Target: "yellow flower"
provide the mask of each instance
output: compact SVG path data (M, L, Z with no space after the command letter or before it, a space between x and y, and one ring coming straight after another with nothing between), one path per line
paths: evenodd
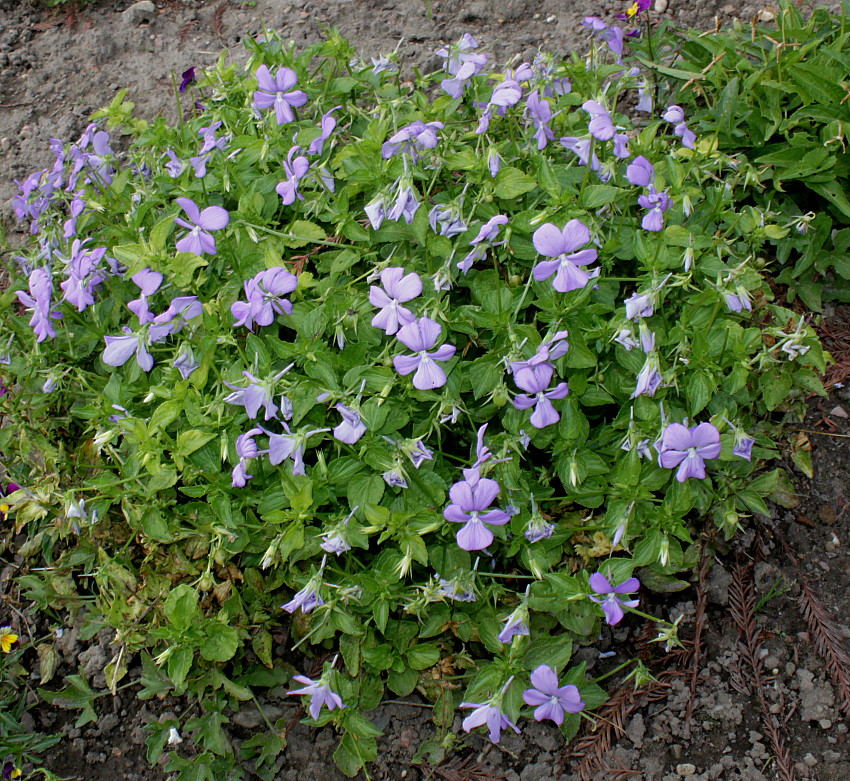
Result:
M12 649L12 648L18 640L18 635L13 633L10 626L2 626L0 629L0 649L4 653L9 653Z
M634 17L638 12L638 5L636 1L626 10L626 15L629 17Z

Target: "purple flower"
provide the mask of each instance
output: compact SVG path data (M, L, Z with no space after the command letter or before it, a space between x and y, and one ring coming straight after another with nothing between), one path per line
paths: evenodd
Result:
M398 355L393 358L394 367L403 377L415 371L413 386L420 390L429 390L444 386L447 378L442 368L434 362L439 361L447 361L453 356L456 350L455 346L444 344L433 352L428 352L440 338L442 327L426 316L401 327L397 334L397 339L416 354L412 356Z
M721 448L719 431L712 423L704 422L689 429L679 423L673 423L667 426L662 435L658 461L660 467L668 469L678 468L676 478L680 483L691 477L705 479L705 460L718 458Z
M60 288L65 292L64 299L81 312L94 303L93 293L105 278L105 274L97 272L97 267L106 252L105 247L93 250L84 250L83 246L88 240L82 241L75 239L72 246L67 279L60 283Z
M591 117L588 127L588 132L596 139L602 141L609 140L614 137L616 130L610 115L604 107L596 101L588 100L583 103L582 107Z
M629 164L626 170L626 179L633 185L647 187L651 185L654 180L654 169L651 163L643 156L638 156Z
M613 340L622 346L628 351L630 351L638 345L631 330L629 329L621 329Z
M199 366L190 347L185 347L177 356L172 363L172 368L176 368L184 380L188 379L191 375Z
M313 579L306 586L296 593L291 601L281 606L282 609L292 614L299 607L305 615L310 612L315 608L325 604L318 592L318 583ZM307 693L303 691L289 693ZM318 712L320 706L316 708Z
M653 313L653 297L645 293L639 294L635 291L630 298L624 301L626 309L626 318L630 320L634 320L638 318L645 318L650 317Z
M735 443L732 451L732 455L739 457L748 461L751 461L751 453L755 440L747 435L745 431L735 428Z
M136 286L140 288L140 297L127 303L127 307L137 316L139 323L143 325L153 320L154 316L148 306L148 298L154 294L160 287L164 278L161 273L155 272L148 268L144 268L132 276L131 279Z
M650 210L644 216L642 220L642 228L648 231L657 232L663 229L663 213L670 208L671 202L669 196L664 192L656 192L653 186L650 185L647 194L639 196L638 203L642 208Z
M560 417L549 399L562 399L568 394L568 384L564 381L551 390L546 390L552 378L554 370L551 364L544 363L535 366L531 366L516 374L513 379L521 389L532 395L520 394L513 401L514 409L523 410L535 407L530 419L531 425L538 429L557 423Z
M445 69L450 75L457 75L466 63L473 63L482 67L486 62L486 54L475 54L472 50L479 48L476 40L468 33L464 33L457 43L445 48L438 49L434 54L446 60Z
M537 89L528 94L526 104L528 114L535 128L535 132L534 136L538 143L538 152L547 146L548 142L554 140L554 134L548 124L552 116L551 108L548 101L539 98Z
M518 81L506 75L505 79L494 87L488 102L476 128L475 133L480 135L488 131L493 112L504 115L506 108L516 105L522 97L522 89Z
M506 243L502 241L498 242L493 241L498 234L499 226L508 224L508 217L498 214L493 217L480 228L479 232L469 244L474 248L456 265L465 275L475 262L484 258L488 249Z
M293 435L285 422L280 422L286 432L282 434L275 434L265 431L269 438L269 448L268 452L269 462L274 466L289 458L293 460L292 475L305 475L306 473L303 455L305 445L310 436L331 430L327 428L303 431Z
M646 80L642 80L638 82L638 100L635 106L635 110L647 113L651 113L653 111L654 105L652 90Z
M632 577L615 587L599 572L590 576L589 583L596 595L589 595L590 599L600 605L605 615L606 623L612 626L618 623L624 616L623 607L636 608L640 600L622 600L620 595L633 593L641 587L637 578Z
M404 489L408 487L403 471L398 462L394 468L383 473L382 472L382 477L389 487L398 487Z
M533 688L527 689L523 692L523 701L530 706L535 706L534 717L537 722L547 719L551 720L559 726L563 723L565 713L578 713L584 709L584 703L580 698L579 689L574 685L559 686L558 678L554 670L547 665L540 665L530 673L530 680Z
M525 361L512 361L508 368L515 378L531 370L532 374L522 381L527 384L536 382L535 366L548 365L553 368L549 362L557 359L568 353L569 345L567 338L570 333L566 330L561 330L540 344L533 356Z
M378 230L382 224L386 216L386 196L383 194L379 194L363 208L373 229Z
M730 311L735 313L739 313L743 310L752 311L752 305L748 291L744 287L738 286L735 292L724 292L724 299Z
M492 544L494 534L483 524L500 525L506 524L510 517L507 513L499 509L487 510L500 491L498 482L487 478L478 479L475 487L466 481L460 481L451 486L449 494L452 502L443 512L444 518L451 522L465 524L458 532L456 537L459 547L467 551L481 550Z
M627 144L629 139L628 135L623 133L618 133L614 135L613 152L616 157L620 159L627 159L630 155Z
M356 443L363 435L367 429L366 425L363 423L357 411L341 403L335 405L336 410L342 415L343 421L333 429L333 436L338 440L344 443L352 445Z
M400 443L399 446L403 453L408 456L414 468L418 469L424 461L428 461L433 460L433 452L419 439L413 440L406 440Z
M459 708L473 708L472 713L463 720L462 725L463 729L468 732L475 728L486 724L491 742L498 743L500 738L501 730L509 727L520 735L520 729L510 721L497 704L491 701L485 704L464 702L460 703Z
M658 358L655 352L648 352L644 365L638 375L636 382L636 387L630 398L636 398L641 395L653 396L662 383L662 377L659 370Z
M216 137L215 132L223 123L219 120L210 125L202 128L198 131L198 135L204 139L199 154L202 155L207 155L215 149L223 150L228 143L229 137L227 136Z
M438 586L435 593L439 596L460 602L475 602L476 598L474 593L468 584L461 582L459 578L448 580L439 577Z
M540 281L547 279L554 274L553 286L555 290L561 293L583 288L590 279L589 274L580 267L596 261L597 252L594 248L573 252L590 241L589 229L576 219L570 219L562 230L550 223L545 223L533 233L533 243L539 254L555 259L540 262L534 267L532 272L535 280Z
M124 325L124 336L104 336L106 347L102 356L103 362L111 366L121 366L129 360L131 356L135 353L137 363L146 373L153 368L153 359L147 350L148 341L144 333L136 333Z
M75 197L71 202L69 207L70 217L63 225L63 238L70 238L76 235L76 220L82 213L85 207L85 202L79 197Z
M417 120L393 135L382 146L382 158L386 159L398 153L407 154L414 163L418 158L418 151L426 149L432 149L437 146L438 140L436 130L444 128L444 123L437 121L426 123Z
M310 696L309 712L312 719L317 719L322 707L326 707L330 711L338 708L346 708L339 695L330 690L327 684L322 681L314 681L306 676L296 675L292 679L306 685L304 688L289 691L287 694L306 695Z
M351 549L351 547L343 536L343 532L337 529L321 534L322 540L320 544L320 548L328 553L332 553L338 556L342 553Z
M402 216L407 224L411 223L420 204L415 190L409 178L400 177L396 184L395 202L391 209L386 213L386 218L397 222Z
M195 67L192 66L182 73L181 77L182 77L181 83L178 90L181 94L185 92L189 85L196 80L195 71Z
M275 188L276 192L280 195L284 205L290 205L297 199L304 200L304 197L299 193L297 189L299 182L306 174L309 168L309 162L305 156L292 157L301 149L297 146L293 146L289 150L286 161L283 162L283 166L287 179L279 183Z
M684 111L679 105L673 105L668 107L662 116L663 119L669 123L674 124L674 134L682 140L682 145L689 149L693 149L694 142L696 137L694 133L688 129L684 119Z
M514 611L507 617L503 626L497 637L498 641L504 644L511 643L514 636L528 636L530 633L528 626L528 609L523 605Z
M422 283L420 278L414 271L405 275L403 267L389 267L381 270L380 277L383 288L370 285L369 300L372 305L381 308L371 321L371 326L382 329L388 335L395 335L401 327L414 322L416 318L411 311L399 304L412 300L422 293Z
M462 211L459 204L445 204L447 205L438 204L434 206L429 214L429 223L433 232L447 237L451 237L465 232L467 227L463 220ZM439 231L437 227L439 224Z
M601 171L601 164L594 151L591 158L591 140L588 138L581 138L568 136L560 138L561 145L578 156L580 165L587 166L589 161L591 170L597 172Z
M214 238L208 231L223 229L229 223L229 216L226 210L217 206L210 206L201 211L191 198L181 198L175 199L189 218L189 223L177 216L174 220L177 224L190 230L188 234L176 242L176 249L180 252L189 252L199 256L205 252L212 255L216 255L216 247Z
M245 411L249 418L254 419L257 415L261 406L265 409L264 419L269 420L276 417L278 409L273 400L273 393L277 382L286 370L264 381L257 378L246 370L241 373L250 381L244 389L225 383L230 388L235 391L223 399L227 403L244 406Z
M51 311L52 278L50 272L45 269L34 269L28 277L29 293L18 291L17 296L20 302L27 308L32 310L32 315L28 323L33 329L37 343L41 342L56 335L50 320L61 319L62 315L57 311Z
M292 303L283 297L296 290L298 278L283 267L274 267L262 272L244 283L244 290L247 301L236 301L231 306L231 314L237 319L232 326L237 327L242 325L251 330L255 321L260 326L270 325L277 315L292 314Z
M323 147L324 141L329 138L337 124L336 120L332 115L334 111L339 110L342 106L336 106L323 115L319 125L320 131L320 135L311 141L307 149L307 154L314 155L321 154Z
M307 95L301 90L290 91L297 83L297 76L294 71L286 67L279 68L273 79L267 66L262 64L256 71L259 90L254 92L253 105L261 110L268 109L274 106L277 125L285 124L294 121L292 107L299 107L307 103Z
M496 147L490 147L487 157L488 163L488 167L491 177L495 177L499 172L501 164L501 158Z
M255 427L237 437L235 445L236 454L239 458L239 461L232 471L232 487L244 487L247 481L251 479L253 475L247 474L247 461L268 453L268 450L260 451L253 437L264 433L262 428Z
M151 342L156 343L161 341L169 335L180 333L189 321L203 314L203 306L196 296L179 296L172 299L167 309L159 315L153 318L153 325L148 329Z

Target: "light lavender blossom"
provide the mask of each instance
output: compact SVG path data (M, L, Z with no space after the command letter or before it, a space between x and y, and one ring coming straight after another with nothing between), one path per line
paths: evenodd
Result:
M523 691L523 699L526 704L535 707L534 717L537 722L547 719L552 721L559 726L563 723L565 713L578 713L584 709L584 703L581 699L578 688L574 685L570 684L560 687L557 675L553 669L547 665L539 665L530 673L530 680L532 687Z
M704 422L688 428L679 423L669 424L662 433L658 459L659 466L666 469L677 469L676 480L681 483L692 477L699 479L705 479L705 461L718 458L721 448L719 431L712 423Z
M199 256L205 253L212 255L216 255L216 246L214 238L208 231L222 230L229 223L229 213L224 209L217 206L210 206L201 211L192 199L182 197L175 199L189 218L189 222L177 217L173 220L180 226L189 229L189 233L176 242L176 249L180 252L189 252Z
M411 311L401 305L419 296L422 291L422 280L414 271L404 275L403 267L389 267L381 270L380 277L383 288L370 285L369 300L372 305L381 308L371 321L371 325L382 330L388 335L395 335L400 328L415 321L415 317Z
M31 271L28 281L30 292L18 291L17 296L20 302L33 312L29 324L35 333L37 343L41 342L56 335L51 321L62 318L61 312L51 310L52 278L48 270L39 268Z
M262 64L256 72L259 90L254 92L253 105L262 110L274 107L276 122L279 125L294 121L293 107L299 107L307 103L307 94L300 90L291 90L297 83L297 76L294 71L286 67L279 68L273 78L267 66Z
M586 249L575 252L580 247L590 242L590 231L578 219L570 219L561 230L551 223L547 223L538 228L533 235L533 243L538 253L554 260L540 261L532 270L534 278L538 281L546 280L554 274L553 286L556 291L564 293L585 287L590 278L589 274L580 267L596 261L597 249Z
M614 587L605 576L598 572L590 576L589 583L595 594L588 595L590 599L600 605L605 616L606 623L612 626L617 624L624 616L623 607L634 608L638 606L640 600L623 600L622 596L636 591L641 587L637 578L632 577Z
M393 358L393 363L397 371L403 376L416 372L413 378L413 386L420 390L429 390L441 387L446 383L447 378L444 371L437 363L451 359L457 350L454 346L445 344L433 352L428 352L439 340L442 330L439 324L427 317L423 317L401 327L397 334L398 340L416 354L412 356L398 355Z

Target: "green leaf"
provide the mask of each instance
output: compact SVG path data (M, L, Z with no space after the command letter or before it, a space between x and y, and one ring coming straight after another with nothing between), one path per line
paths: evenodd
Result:
M419 644L406 651L405 655L409 665L414 670L422 670L434 666L440 660L440 652L438 647L432 644Z
M180 455L187 456L200 448L208 442L217 437L216 432L206 432L194 429L183 431L178 434L176 452Z
M581 205L588 209L594 209L617 200L623 198L626 193L622 188L608 185L589 185L582 191L581 198Z
M290 227L287 236L282 242L286 247L297 248L305 246L311 243L322 242L327 239L327 235L322 227L314 223L297 219Z
M65 678L66 684L65 688L57 692L53 692L42 688L38 688L38 693L45 701L54 706L64 709L78 709L82 711L75 723L75 727L79 728L88 723L97 721L97 715L92 705L98 695L88 684L81 675L73 674Z
M183 686L193 662L193 650L189 648L180 646L174 649L168 659L167 666L168 676L174 684L179 693L182 693Z
M514 199L523 194L532 190L537 186L537 182L531 177L525 174L517 168L509 167L501 169L495 178L495 183L494 194L499 198L507 200Z
M205 641L200 648L200 653L203 658L209 661L222 662L232 659L239 645L238 634L232 626L218 622L213 622L204 627Z
M189 719L186 723L184 730L195 733L195 741L209 751L221 756L233 752L230 743L221 726L229 720L222 713L212 712L200 717Z
M171 590L163 606L163 612L171 624L178 630L185 630L194 624L199 614L198 608L199 594L194 588L186 584L180 584Z
M759 376L759 384L761 388L764 402L768 410L772 411L785 401L792 386L792 381L790 375L786 374L780 374L776 372L769 372Z

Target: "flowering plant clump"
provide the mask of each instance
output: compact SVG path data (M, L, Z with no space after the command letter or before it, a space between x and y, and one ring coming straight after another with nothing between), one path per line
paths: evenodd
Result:
M344 733L335 758L351 776L375 756L377 730L364 716L386 692L431 696L438 727L449 730L457 707L467 709L463 729L522 730L523 717L550 720L569 738L605 695L572 660L573 643L591 643L603 624L624 622L641 601L640 588L684 588L675 576L696 562L695 534L707 519L729 537L749 513L768 514L763 498L780 489L778 471L760 471L776 450L766 412L795 409L818 385L825 357L808 321L777 304L761 273L760 236L742 228L734 203L748 194L749 174L692 127L678 105L630 118L614 110L627 97L646 109L646 76L624 65L623 32L590 18L594 67L546 56L493 73L471 35L441 52L447 70L406 86L382 59L365 65L337 35L297 55L270 32L247 44L251 55L245 74L223 64L183 86L196 92L196 110L174 126L133 120L120 95L78 141L54 144L55 165L23 181L15 212L33 238L16 259L0 341L5 347L2 444L7 468L22 487L11 506L15 527L36 536L53 573L90 575L96 620L117 630L109 685L122 680L133 654L142 654L143 695L190 692L204 701L204 717L156 726L161 752L171 729L193 732L202 749L190 760L174 755L170 769L204 765L209 776L224 777L232 748L222 737L223 713L260 686L290 685L291 669L273 650L272 630L285 625L290 648L340 657L317 678L299 674L288 694L308 696L310 718ZM241 744L268 777L284 742L271 732ZM119 127L133 137L126 153L112 152L109 134ZM28 587L41 594L52 588L33 573ZM462 687L432 685L442 678L465 679Z

